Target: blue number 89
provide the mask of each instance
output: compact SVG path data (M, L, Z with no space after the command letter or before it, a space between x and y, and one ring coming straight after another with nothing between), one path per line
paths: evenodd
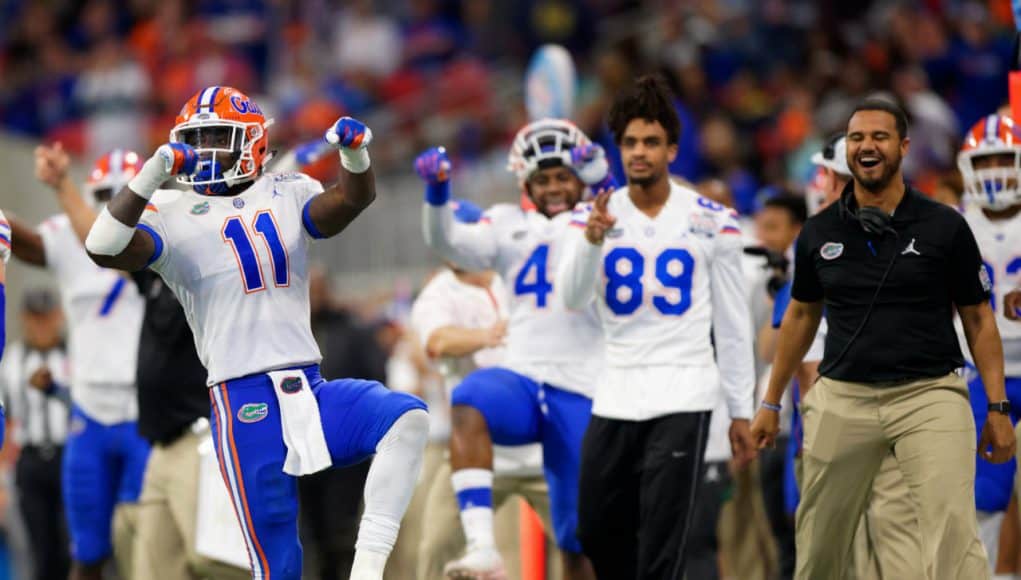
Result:
M621 316L633 314L642 304L644 290L642 281L645 267L645 257L634 248L618 247L610 251L604 258L604 272L607 282L605 292L605 300L608 307L614 314ZM666 289L675 290L678 296L674 302L668 296L653 296L652 305L663 315L681 316L690 308L694 269L694 258L687 250L674 248L665 250L658 255L655 261L654 272L657 281Z

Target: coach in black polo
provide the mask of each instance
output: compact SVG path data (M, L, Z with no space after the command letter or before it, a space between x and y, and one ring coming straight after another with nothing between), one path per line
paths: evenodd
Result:
M899 165L909 146L906 117L900 109L884 100L868 99L855 108L847 126L847 161L854 177L838 201L807 222L797 243L792 299L781 326L769 389L751 429L761 446L771 444L777 432L779 403L784 389L812 341L825 307L829 327L819 380L802 401L804 428L802 495L796 521L797 579L840 579L846 568L855 530L883 457L892 450L915 502L925 576L934 579L987 578L990 571L977 532L974 498L976 435L966 384L956 370L964 364L953 325L954 312L960 315L971 351L992 404L978 451L992 462L1005 462L1013 455L1015 442L1006 404L1002 346L989 302L989 286L974 237L959 213L928 198L904 183Z

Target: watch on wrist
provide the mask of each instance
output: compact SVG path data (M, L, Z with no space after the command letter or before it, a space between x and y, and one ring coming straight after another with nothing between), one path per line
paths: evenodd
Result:
M1010 402L1007 400L988 404L988 412L997 412L1005 415L1009 415L1011 408Z

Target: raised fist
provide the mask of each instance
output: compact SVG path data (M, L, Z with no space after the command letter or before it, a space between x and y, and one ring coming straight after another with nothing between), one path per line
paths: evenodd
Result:
M447 155L444 147L433 147L420 154L415 161L415 170L418 176L430 184L435 184L448 181L452 166L451 161Z
M361 149L367 147L372 139L372 131L363 123L353 118L345 116L339 119L325 134L326 141L336 148L357 149Z

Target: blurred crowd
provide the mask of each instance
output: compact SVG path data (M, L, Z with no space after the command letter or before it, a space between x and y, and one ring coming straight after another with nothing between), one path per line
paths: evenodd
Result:
M746 214L781 189L806 182L811 177L810 153L845 120L850 106L864 95L883 89L901 102L910 114L916 146L906 168L909 178L931 194L952 170L955 149L963 130L1006 99L1005 73L1010 69L1013 20L1008 0L865 0L853 3L806 0L524 0L520 2L449 0L90 0L85 2L9 0L0 4L0 121L4 130L55 140L92 158L116 144L148 151L165 140L179 106L201 86L227 83L254 95L275 118L274 147L283 149L316 137L341 113L365 117L386 136L375 144L376 163L406 171L413 155L424 146L442 142L467 165L505 147L526 116L520 99L523 70L533 49L551 41L568 47L579 71L579 100L575 119L587 133L609 140L602 125L609 96L638 73L658 70L673 84L685 128L675 173L693 182L718 177L733 191L736 207Z

